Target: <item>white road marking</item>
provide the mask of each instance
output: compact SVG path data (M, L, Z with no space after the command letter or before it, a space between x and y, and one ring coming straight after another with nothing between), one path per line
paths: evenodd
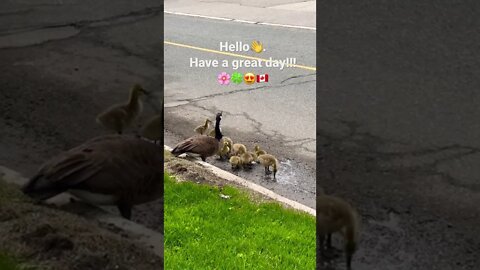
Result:
M164 13L169 14L185 16L203 18L216 20L229 21L243 23L254 24L272 26L290 28L295 28L300 29L311 30L316 31L316 27L312 27L295 25L281 24L262 22L257 22L244 20L227 18L211 16L201 15L188 13L176 12L168 11L164 11Z

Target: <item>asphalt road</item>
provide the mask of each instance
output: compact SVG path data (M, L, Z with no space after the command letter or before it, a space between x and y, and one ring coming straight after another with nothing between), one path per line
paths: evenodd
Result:
M478 45L480 40L478 13L478 2L437 1L433 4L415 1L372 1L343 4L323 2L319 6L318 27L319 90L317 116L319 117L318 138L321 160L318 170L318 183L327 193L341 196L354 204L362 215L363 225L360 246L354 265L356 269L480 269L480 232L480 182L479 178L480 148L479 102L480 98L478 74L480 70Z
M172 147L179 141L194 135L193 129L204 122L207 117L214 121L215 113L222 110L224 118L221 124L224 135L232 138L234 142L245 143L250 150L257 143L268 152L276 155L281 164L276 183L264 175L263 167L258 166L252 171L239 171L234 173L260 184L280 194L315 208L315 158L316 142L315 135L316 125L315 104L316 100L315 83L315 31L309 30L267 26L165 14L165 143ZM247 60L243 56L270 59L296 58L296 64L302 67L291 67L282 69L262 67L250 68L243 67L236 69L232 66L235 61ZM236 71L243 74L250 72L257 74L267 73L269 77L268 83L220 85L217 81L217 74L224 71L230 73ZM249 44L254 40L260 40L264 45L265 51L259 54L251 51L235 51L233 56L221 54L220 43L224 42ZM221 63L226 59L230 67L190 67L190 58L209 60L217 59ZM210 162L229 171L231 166L226 162L220 162L210 157Z

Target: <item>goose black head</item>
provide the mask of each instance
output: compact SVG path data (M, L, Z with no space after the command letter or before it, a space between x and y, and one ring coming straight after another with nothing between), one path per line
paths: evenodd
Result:
M140 84L135 84L132 89L132 92L136 93L137 95L146 94L144 95L149 95L149 92L144 89Z
M215 137L219 142L222 139L223 135L221 132L220 123L221 118L222 120L222 112L218 112L220 113L217 113L216 118L215 133Z

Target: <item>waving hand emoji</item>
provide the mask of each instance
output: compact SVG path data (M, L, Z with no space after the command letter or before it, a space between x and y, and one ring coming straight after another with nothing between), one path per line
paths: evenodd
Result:
M254 40L251 44L251 49L257 53L261 53L263 50L263 46L261 42L259 41Z

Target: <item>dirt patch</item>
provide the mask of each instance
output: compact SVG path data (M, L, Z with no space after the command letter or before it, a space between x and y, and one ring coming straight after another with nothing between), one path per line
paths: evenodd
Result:
M219 177L206 168L190 159L191 158L179 158L174 156L166 150L164 153L164 165L165 171L174 176L178 182L187 181L194 182L198 184L207 184L213 186L219 187L220 189L227 185L243 190L248 194L251 200L258 203L263 202L270 202L274 201L271 198L246 188L238 184Z
M29 265L35 265L43 269L56 269L60 270L69 269L79 270L96 269L163 269L163 260L157 256L149 249L134 241L134 236L125 231L78 216L54 208L32 203L32 201L22 195L15 186L4 184L0 179L0 245L2 253L8 254Z

